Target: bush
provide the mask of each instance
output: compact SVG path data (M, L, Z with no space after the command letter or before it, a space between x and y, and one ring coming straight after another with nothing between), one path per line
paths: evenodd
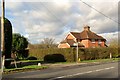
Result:
M32 56L28 58L26 59L28 60L37 60L37 58L33 56Z
M61 54L48 54L50 55L46 55L44 58L44 61L47 62L65 62L66 61L63 55Z
M29 54L29 50L20 50L18 51L17 52L17 58L23 58L21 59L28 58Z

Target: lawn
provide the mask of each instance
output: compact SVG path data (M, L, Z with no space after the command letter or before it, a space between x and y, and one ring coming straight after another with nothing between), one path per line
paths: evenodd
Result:
M27 65L29 66L25 66L16 68L4 69L3 75L4 74L17 72L29 71L32 70L36 70L47 69L48 67L49 66L44 66L32 65Z
M114 58L110 59L102 59L90 60L84 60L80 62L88 62L86 63L91 62L105 62L118 61L120 59L118 58Z

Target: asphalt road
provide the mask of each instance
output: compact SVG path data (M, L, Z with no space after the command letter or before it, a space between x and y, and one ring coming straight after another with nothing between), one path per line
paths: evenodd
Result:
M11 74L3 75L3 80L17 80L17 79L22 80L24 79L25 80L88 80L92 79L93 80L93 79L98 80L98 78L106 80L118 80L118 69L119 65L118 67L118 62L113 62L111 63L97 64L81 65L69 66L63 67L53 68L55 67L51 68L50 68L43 70L39 70L35 71L23 72ZM15 78L16 78L16 79L12 79Z

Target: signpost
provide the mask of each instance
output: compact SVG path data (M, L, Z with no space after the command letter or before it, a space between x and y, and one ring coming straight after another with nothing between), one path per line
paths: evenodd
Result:
M112 53L110 53L110 59L112 59Z
M3 72L4 64L5 58L6 57L2 55L2 54L4 51L4 13L5 15L4 11L5 13L4 8L4 4L5 6L4 0L2 0L1 4L2 2L1 7L2 12L1 10L2 13L1 20L1 56L4 58L1 58L1 64L2 62L1 68L1 72Z
M78 62L78 48L79 42L77 42L72 45L76 46L76 62Z

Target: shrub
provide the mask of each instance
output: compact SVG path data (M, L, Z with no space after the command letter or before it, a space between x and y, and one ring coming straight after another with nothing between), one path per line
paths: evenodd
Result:
M27 60L37 60L37 58L33 56L29 57L28 56Z
M4 18L4 45L5 43L4 48L5 48L3 52L2 51L2 56L5 55L5 59L11 58L11 54L12 42L12 25L10 21L8 19ZM9 68L11 61L5 61L5 68ZM1 21L1 16L0 18L0 23ZM0 25L1 27L1 22ZM1 31L0 30L0 32L1 32Z
M17 58L21 58L24 59L28 57L29 55L29 50L21 50L17 51Z
M66 61L63 55L61 54L47 54L49 55L45 55L44 60L46 62L65 62Z

